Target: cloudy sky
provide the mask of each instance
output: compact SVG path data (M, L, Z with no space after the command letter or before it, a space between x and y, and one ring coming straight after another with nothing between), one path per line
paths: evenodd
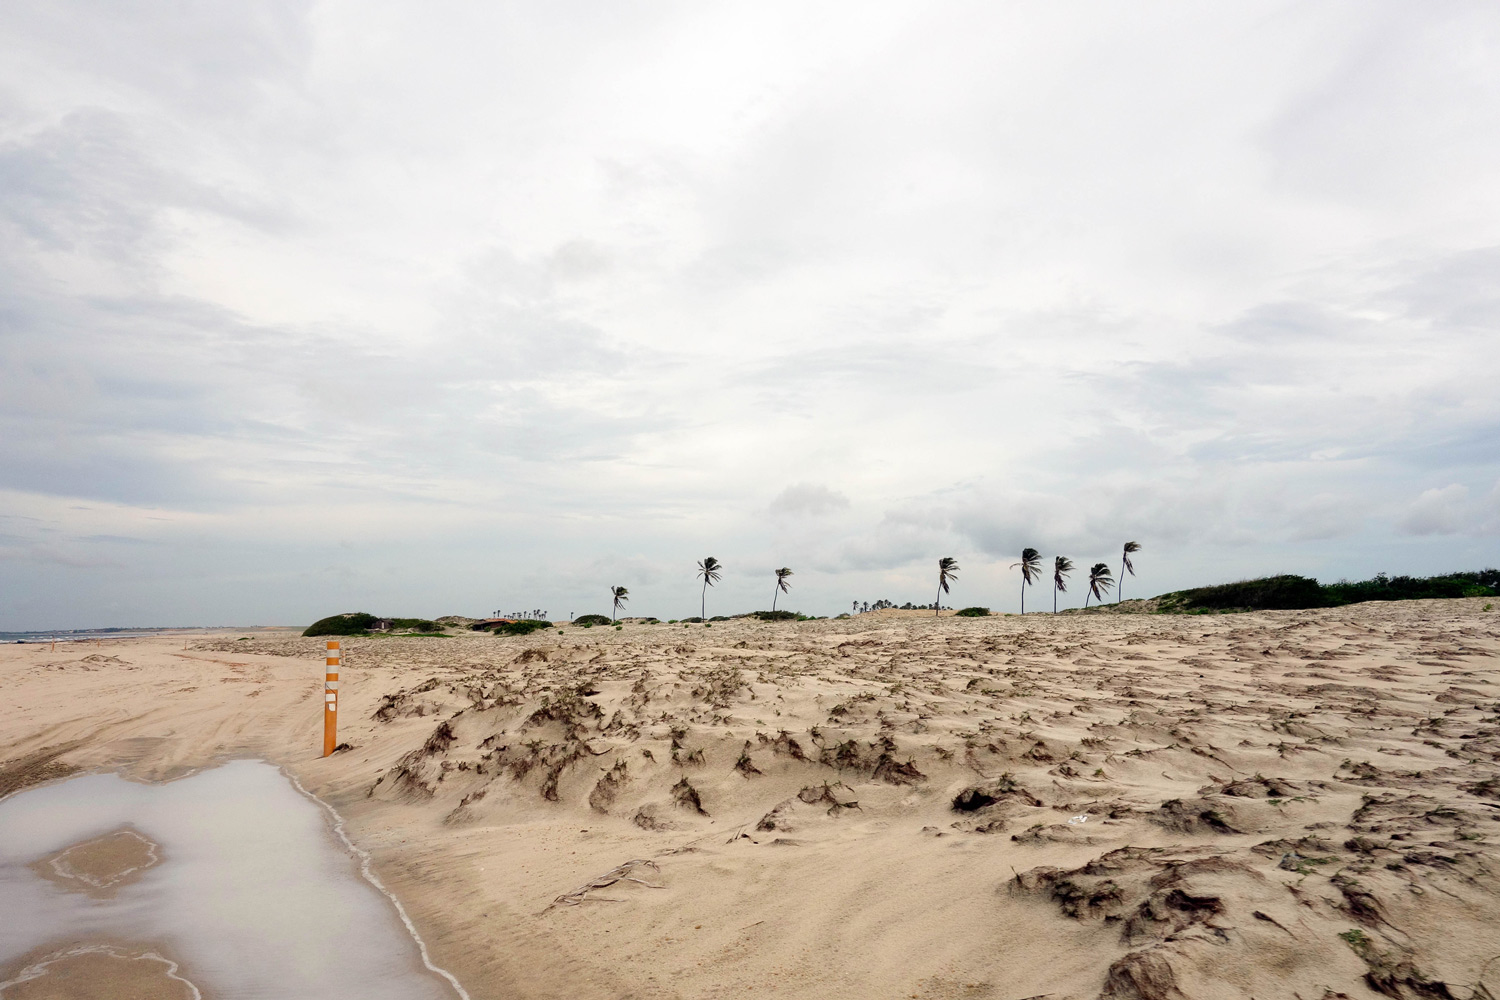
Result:
M790 607L827 615L860 600L931 601L939 555L964 566L950 603L1016 610L1020 548L1115 564L1125 539L1143 543L1127 597L1276 571L1335 578L1473 568L1500 563L1500 14L1494 2L852 3L226 3L12 0L0 12L0 629L130 625L300 623L343 610L426 616L540 608L557 617L607 609L609 585L629 586L636 614L696 614L695 560L712 553L727 566L709 614L768 606L775 566L795 569Z

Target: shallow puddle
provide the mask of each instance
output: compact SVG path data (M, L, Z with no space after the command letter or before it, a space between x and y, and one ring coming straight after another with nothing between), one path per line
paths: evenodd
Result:
M461 991L425 965L419 945L390 900L361 874L360 862L334 829L328 810L299 792L281 771L261 761L238 761L160 786L133 783L112 775L87 775L16 794L0 803L0 1000L49 997L173 997L235 1000L356 999L455 1000Z

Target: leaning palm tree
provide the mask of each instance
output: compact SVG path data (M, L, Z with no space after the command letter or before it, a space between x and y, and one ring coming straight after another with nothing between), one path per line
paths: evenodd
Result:
M700 618L706 618L706 591L707 587L716 583L720 578L720 571L723 567L715 557L710 556L698 562L698 576L703 582L701 598Z
M611 589L613 601L613 620L617 620L619 611L622 604L628 602L628 589L622 586L613 586Z
M1066 591L1066 584L1065 579L1072 571L1074 567L1072 561L1067 557L1059 555L1055 557L1054 564L1054 613L1057 613L1057 593Z
M1028 547L1023 549L1020 562L1011 566L1010 568L1020 567L1022 571L1021 598L1021 613L1024 614L1024 604L1025 588L1040 576L1040 555L1037 549Z
M795 573L789 568L784 567L775 570L776 580L776 585L773 591L773 602L772 611L775 611L776 603L779 593L789 592L789 584L786 579Z
M1086 593L1085 606L1088 607L1088 599L1091 594L1098 601L1102 602L1105 594L1110 588L1113 582L1108 565L1100 561L1091 567L1088 581L1089 587Z
M951 581L955 581L960 568L955 557L942 557L939 561L939 568L940 572L939 579L938 596L934 604L935 617L940 609L942 594L949 592Z
M1117 589L1117 605L1122 598L1123 581L1127 571L1131 575L1135 575L1130 556L1141 549L1141 545L1134 541L1129 541L1123 546L1122 565L1122 571L1119 580L1120 585Z

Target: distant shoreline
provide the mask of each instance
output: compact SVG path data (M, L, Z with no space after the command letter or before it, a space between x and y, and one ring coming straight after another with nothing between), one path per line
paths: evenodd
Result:
M253 626L190 626L168 627L112 627L89 629L67 629L20 631L0 631L0 644L83 641L98 639L144 638L177 635L199 635L228 632L275 632L300 629L300 626L277 626L257 625Z

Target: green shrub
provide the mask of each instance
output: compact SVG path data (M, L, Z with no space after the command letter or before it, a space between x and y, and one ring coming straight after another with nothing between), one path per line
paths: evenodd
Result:
M1288 574L1188 590L1165 595L1160 600L1158 611L1207 612L1213 610L1247 609L1251 610L1316 608L1330 606L1331 602L1315 579Z
M956 611L955 616L960 617L985 617L991 614L988 608L975 606Z
M727 616L713 616L707 620L711 622L716 622L727 621L732 620Z
M322 636L363 635L369 627L377 620L376 616L366 613L346 613L322 619L309 626L302 634L306 636Z
M1500 587L1500 570L1487 569L1475 572L1458 572L1424 578L1379 574L1368 580L1351 582L1346 580L1324 586L1314 579L1293 575L1282 575L1176 592L1159 597L1157 610L1161 612L1209 613L1213 611L1252 610L1284 610L1335 607L1359 602L1494 596Z
M1447 598L1495 596L1495 589L1500 583L1495 570L1485 570L1477 572L1458 572L1425 578L1379 574L1368 580L1354 582L1342 581L1324 586L1324 591L1336 605L1376 600L1440 599Z
M689 617L691 618L682 619L681 622L686 623L701 623L705 620L702 617Z
M798 613L785 610L776 610L774 611L760 611L754 612L749 616L764 621L772 621L793 620L797 619Z
M609 625L613 621L607 616L596 614L587 614L574 619L574 624L586 626L599 625Z
M512 622L502 623L495 626L494 635L525 635L538 630L553 627L550 622L539 620L520 620Z
M407 629L422 632L443 632L443 626L433 621L413 618L396 618L391 620L393 629Z

